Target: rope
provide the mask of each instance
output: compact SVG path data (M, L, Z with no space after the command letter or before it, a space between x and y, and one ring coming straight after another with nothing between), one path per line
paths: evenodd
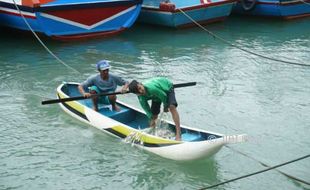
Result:
M255 161L259 163L263 166L266 167L271 167L266 164L246 154L235 149L231 147L226 145L226 147L238 153ZM310 182L308 182L304 180L300 179L296 177L281 171L282 170L274 169L278 172L282 174L287 177L297 181L301 183L303 183L307 185L310 185Z
M229 45L247 53L270 60L278 62L280 62L293 65L304 66L310 66L310 64L300 63L288 61L272 58L254 52L243 48L237 45L233 44L221 37L215 34L208 30L192 18L182 10L180 9L176 9L178 10L182 13L189 19L199 27L205 31L210 35L214 37L214 38L219 40Z
M80 74L80 72L73 68L68 65L54 54L43 42L35 32L25 18L15 1L16 0L13 0L14 4L16 8L20 14L23 20L29 29L35 37L48 53L53 56L56 60L68 68Z
M273 166L266 169L255 172L242 176L225 181L220 183L203 188L202 188L199 190L209 189L220 186L221 185L235 181L245 178L262 173L279 167L295 162L299 161L300 160L305 159L309 157L310 157L310 154L307 155L290 161Z
M305 4L310 5L310 3L307 2L303 0L298 0L304 3Z

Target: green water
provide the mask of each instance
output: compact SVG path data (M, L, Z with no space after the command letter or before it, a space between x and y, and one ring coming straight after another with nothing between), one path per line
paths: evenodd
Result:
M177 30L137 25L114 38L65 43L42 38L47 47L71 68L66 67L46 52L32 35L9 32L1 28L0 45L0 189L197 189L266 168L252 158L271 166L306 155L310 153L310 67L293 65L272 61L243 52L214 38L200 28ZM184 162L171 161L140 150L109 136L74 119L62 111L58 105L40 105L42 100L54 98L56 87L64 81L81 82L96 71L94 65L100 59L112 60L112 73L119 74L129 80L135 79L142 80L157 76L166 76L176 83L183 82L197 81L197 86L177 89L176 92L182 124L229 135L240 134L249 134L249 142L230 146L250 157L246 157L224 146L213 158L198 161ZM310 19L287 21L237 17L231 17L224 22L205 27L225 39L238 44L252 51L272 58L301 63L310 64ZM220 186L214 189L292 190L310 189L310 187L286 177L275 170ZM283 172L304 180L310 182L310 158L279 168ZM118 97L124 102L139 107L136 96L128 94Z

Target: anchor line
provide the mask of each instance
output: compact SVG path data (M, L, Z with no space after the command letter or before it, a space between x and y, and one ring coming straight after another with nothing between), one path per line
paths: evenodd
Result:
M250 156L238 150L236 150L236 149L226 145L225 146L233 151L234 151L240 154L257 162L263 166L266 167L270 167L270 166ZM274 169L278 172L285 176L301 183L303 183L307 185L310 185L310 182L308 182L304 180L291 175L284 172L278 169Z
M63 61L57 56L47 47L36 33L32 28L28 22L25 18L15 1L16 0L13 0L15 6L22 18L25 23L29 29L35 37L44 48L47 52L59 62L68 68L80 74L80 72L75 69L71 67Z
M300 63L288 61L277 59L262 55L263 54L256 53L254 52L241 47L238 45L232 43L219 36L212 32L208 30L192 18L181 9L176 9L178 10L183 14L190 20L200 28L207 32L210 35L214 38L219 40L229 45L247 53L270 60L278 62L280 62L293 65L304 66L310 66L310 64Z
M216 187L217 187L221 185L225 185L224 184L239 180L245 178L255 175L272 170L279 167L290 164L294 162L296 162L307 158L310 157L310 154L303 156L296 159L285 162L271 167L269 167L265 169L255 172L245 175L228 180L220 183L203 188L199 189L200 190L210 189Z
M266 167L271 167L268 164L264 163L263 162L256 159L255 158L248 155L247 154L240 151L236 149L231 147L232 146L225 145L225 147L226 147L237 153L242 155L253 160L257 162L263 166ZM298 182L303 183L307 185L310 185L310 182L308 182L304 180L291 175L282 171L278 169L276 169L274 170L285 176L289 178ZM236 129L230 127L230 129L232 129L237 132L246 133Z

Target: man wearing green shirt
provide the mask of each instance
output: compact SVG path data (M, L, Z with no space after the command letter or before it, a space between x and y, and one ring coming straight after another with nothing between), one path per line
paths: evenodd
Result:
M172 82L168 79L163 77L156 77L151 79L150 79L140 83L134 80L129 84L129 91L136 94L138 97L140 104L146 113L150 121L150 127L155 127L156 121L160 112L161 102L164 106L164 111L166 112L170 111L175 124L176 130L176 140L181 140L180 120L178 112L176 108L177 107L177 103ZM148 100L152 100L151 108L148 103Z

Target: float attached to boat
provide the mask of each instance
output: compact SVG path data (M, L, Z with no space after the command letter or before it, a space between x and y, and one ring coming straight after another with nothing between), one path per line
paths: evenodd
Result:
M141 8L142 0L0 0L0 25L2 25L21 30L38 32L57 39L68 40L101 36L107 36L119 33L127 28L131 27L136 20L140 12Z
M92 109L92 102L89 98L83 100L64 102L60 103L61 108L66 112L75 118L113 136L117 137L124 140L124 142L130 142L134 145L145 150L158 155L162 157L174 160L191 160L205 158L211 156L220 150L224 144L241 142L246 140L246 135L241 135L227 136L220 134L192 128L181 125L182 141L175 141L175 126L170 122L168 122L168 128L173 131L174 137L165 138L152 133L145 132L148 127L148 118L143 112L129 105L118 101L117 103L121 110L117 112L110 109L110 106L99 105L99 111L97 112ZM81 96L81 95L78 89L78 83L63 83L57 89L57 95L59 99Z
M171 27L176 28L181 28L188 27L197 25L193 21L197 22L201 24L205 24L224 20L228 16L231 14L232 8L236 1L234 0L186 0L188 1L180 0L157 1L151 0L144 0L142 5L142 9L138 19L139 23L140 22L159 25Z
M310 16L310 0L239 0L237 4L233 9L233 13L249 15L257 16L276 17L286 19L291 19Z

